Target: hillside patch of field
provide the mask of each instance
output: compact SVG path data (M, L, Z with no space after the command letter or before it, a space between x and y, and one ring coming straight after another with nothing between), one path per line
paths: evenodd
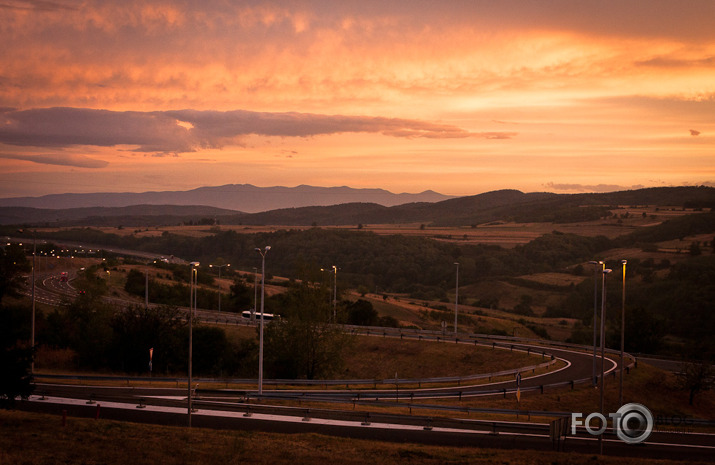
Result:
M584 276L579 276L572 274L553 272L549 272L545 273L539 273L528 275L518 277L524 280L531 281L538 284L544 284L550 286L554 286L567 287L567 286L579 284L586 279Z
M340 378L351 379L389 379L397 377L403 379L461 376L472 374L490 373L538 364L543 362L540 356L470 345L444 342L431 342L374 337L357 337L354 345L345 361L346 370Z

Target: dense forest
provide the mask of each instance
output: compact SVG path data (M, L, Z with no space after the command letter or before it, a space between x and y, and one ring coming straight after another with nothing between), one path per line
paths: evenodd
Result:
M596 254L613 246L613 242L604 237L592 238L555 232L513 249L504 249L498 246L449 243L426 238L395 235L387 236L366 232L314 228L307 230L283 230L269 233L241 234L231 231L215 230L212 235L201 238L193 238L182 235L165 233L160 237L141 238L108 234L87 227L44 234L48 240L65 241L77 241L107 248L119 248L142 251L164 256L172 255L186 260L210 263L219 257L238 269L250 270L260 264L260 257L254 250L269 244L272 248L267 258L268 270L272 274L294 279L301 275L335 265L339 267L342 284L352 287L365 286L371 289L377 287L383 291L409 293L421 289L442 289L454 280L454 262L459 261L461 278L465 283L486 277L511 276L542 271L549 271L592 258Z

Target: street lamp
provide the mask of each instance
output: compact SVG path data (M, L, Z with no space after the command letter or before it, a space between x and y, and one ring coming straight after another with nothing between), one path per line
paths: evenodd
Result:
M188 407L188 426L191 427L192 401L191 391L192 379L192 360L193 350L192 331L193 309L195 306L195 293L198 292L194 290L195 282L197 286L197 274L199 262L190 262L191 269L190 276L190 304L188 321L189 319L189 353L188 376L188 393L187 397Z
M332 268L334 272L334 285L333 306L333 323L337 323L337 313L336 309L337 301L337 272L338 268L334 265L333 264Z
M149 264L145 269L145 309L148 309L149 297L149 280L148 276Z
M625 328L625 290L626 270L627 260L622 260L622 303L621 326L620 356L620 371L619 394L619 405L623 405L623 401L624 361L624 350Z
M604 411L604 402L605 354L605 311L606 289L605 283L606 275L613 271L610 269L603 269L602 274L602 289L601 312L601 327L600 331L601 357L601 367L600 390L600 412L603 419ZM603 435L599 435L600 453L603 454Z
M254 267L254 301L253 312L252 310L250 321L253 322L255 321L255 316L257 309L257 302L258 278L257 269L258 268Z
M589 261L589 264L595 265L594 268L594 303L593 326L593 360L592 383L595 387L598 379L596 374L597 370L597 322L598 318L597 314L598 292L598 279L597 279L599 271L602 272L605 267L605 263L602 261Z
M32 281L31 290L32 307L31 322L31 347L34 351L35 343L35 331L36 309L36 305L35 288L36 284L35 273L36 242L36 236L34 231L31 231L33 239L33 249L32 266L31 277ZM31 374L34 374L34 353L31 360ZM24 232L24 230L19 230L20 234Z
M455 297L455 311L454 328L455 338L457 334L458 324L458 314L459 282L459 262L454 262L454 265L456 265L456 274Z
M334 284L332 300L333 312L333 322L336 323L337 321L336 317L337 291L337 272L338 268L334 265L331 268L334 274ZM327 271L329 270L323 269L321 267L321 271Z
M154 261L147 263L147 265L145 268L145 309L148 309L149 299L149 279L148 274L149 268L152 264L156 264L156 260L152 260Z
M218 311L221 312L221 288L220 284L221 276L221 269L224 267L228 267L232 266L230 264L220 265L214 265L210 264L209 266L210 268L217 267L219 271L218 276L219 281L218 286Z
M265 257L271 247L266 245L264 249L256 248L254 249L262 256L262 266L261 289L260 327L259 348L259 371L258 390L258 394L262 396L263 378L263 355L264 311L265 289Z
M146 267L145 270L145 308L148 309L149 301L149 278L148 274L149 268L151 265L155 265L158 261L156 259L151 262L148 262Z

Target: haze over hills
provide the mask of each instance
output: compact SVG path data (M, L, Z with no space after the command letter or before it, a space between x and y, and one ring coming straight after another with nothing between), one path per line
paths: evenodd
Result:
M27 207L0 207L0 224L10 224L60 226L154 226L184 224L211 224L215 221L222 224L305 226L316 225L338 225L420 223L439 226L471 226L497 221L563 223L596 220L608 215L612 206L647 205L712 209L715 205L715 187L667 187L642 189L601 194L576 194L524 193L517 190L503 190L433 202L416 202L392 206L356 201L325 206L312 206L283 208L255 213L248 213L214 207L185 205L136 205L124 207L89 207L65 209L39 209ZM334 201L340 202L341 196L321 195ZM331 188L313 188L323 192L332 192Z
M240 212L253 213L285 208L292 208L314 206L325 206L356 202L373 203L387 207L415 202L436 202L452 198L430 190L415 194L405 193L397 194L381 189L357 189L344 186L340 187L321 187L302 185L295 187L259 187L248 184L232 184L220 186L203 187L187 191L165 191L134 193L93 193L79 194L75 193L46 195L39 197L0 198L0 207L26 207L46 209L64 209L88 207L124 207L136 205L201 205Z

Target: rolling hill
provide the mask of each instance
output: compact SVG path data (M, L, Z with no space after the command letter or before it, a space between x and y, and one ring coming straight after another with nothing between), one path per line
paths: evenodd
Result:
M25 207L0 207L0 224L48 225L59 226L153 226L203 222L226 224L299 226L418 223L439 226L465 226L482 224L496 221L564 223L595 220L605 216L613 206L655 205L676 208L713 208L715 204L715 187L662 187L598 194L523 193L517 190L499 190L471 196L452 198L435 202L415 202L390 206L373 202L356 202L340 203L341 195L333 198L338 203L331 205L282 208L256 213L249 213L209 206L187 205L137 205L122 207L95 207L63 209L41 209ZM360 197L358 189L346 194Z

